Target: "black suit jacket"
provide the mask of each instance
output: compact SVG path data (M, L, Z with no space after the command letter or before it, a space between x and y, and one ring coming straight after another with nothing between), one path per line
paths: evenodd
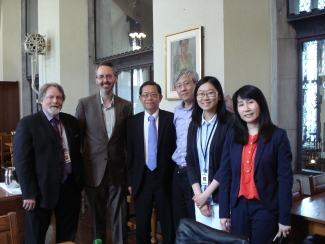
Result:
M141 113L129 118L127 122L127 182L129 187L132 186L132 197L135 198L138 192L145 168L144 147L144 112ZM167 195L171 195L173 170L174 170L175 164L171 158L176 148L176 134L173 122L173 113L162 110L159 110L158 136L157 153L157 169L164 189Z
M214 134L212 138L209 154L209 185L214 179L219 182L219 170L220 166L223 147L226 137L227 132L233 121L233 115L227 112L227 116L226 123L218 123ZM188 132L187 145L187 152L186 159L188 175L191 186L195 183L199 183L201 186L201 178L200 167L197 148L197 133L198 127L191 122L189 126ZM218 191L219 193L219 187L212 195L214 202L219 202Z
M15 165L19 182L22 190L23 199L27 199L35 197L40 207L50 209L54 208L57 204L61 182L61 150L53 129L50 123L46 117L43 111L25 117L18 123L13 145ZM82 161L80 151L79 127L76 118L68 114L60 113L60 120L64 126L68 142L71 160L73 176L77 185L81 191L84 185L84 177L82 167Z

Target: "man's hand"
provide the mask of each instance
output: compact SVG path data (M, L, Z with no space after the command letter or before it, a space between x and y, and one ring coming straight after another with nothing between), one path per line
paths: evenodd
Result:
M27 199L23 200L23 208L27 210L32 211L35 209L36 203L36 198L30 198L32 199Z
M129 192L132 196L132 187L128 187Z

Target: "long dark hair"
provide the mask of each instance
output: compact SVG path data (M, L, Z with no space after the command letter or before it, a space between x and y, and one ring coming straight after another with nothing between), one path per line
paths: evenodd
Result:
M250 85L245 85L236 91L232 97L235 117L234 124L234 130L235 132L234 137L234 141L245 146L248 142L248 132L247 123L243 120L241 118L238 112L238 98L245 99L252 99L256 101L259 106L260 110L259 119L258 117L259 128L258 135L264 137L264 144L270 141L273 133L276 126L272 122L267 102L264 95L260 89L254 86Z
M195 96L193 107L192 118L193 123L198 127L202 126L201 125L202 115L203 111L201 107L199 106L196 98L197 92L201 85L202 85L208 82L212 84L216 89L218 92L218 96L221 98L218 101L216 113L217 113L218 123L222 123L222 124L226 123L226 112L224 96L222 87L218 79L214 77L210 76L205 76L207 77L204 77L197 83L194 94Z

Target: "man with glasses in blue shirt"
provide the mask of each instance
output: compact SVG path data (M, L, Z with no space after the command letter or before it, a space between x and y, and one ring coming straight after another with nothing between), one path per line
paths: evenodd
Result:
M188 178L185 158L186 156L187 138L188 128L191 121L194 97L194 91L199 78L197 73L195 71L187 69L182 69L174 74L174 83L178 96L182 100L181 104L176 107L174 111L174 118L173 122L175 126L177 139L176 140L177 147L172 157L173 161L176 163L173 175L172 197L173 201L173 213L175 230L177 230L178 225L181 218L190 218L195 220L195 208L193 200L193 191Z

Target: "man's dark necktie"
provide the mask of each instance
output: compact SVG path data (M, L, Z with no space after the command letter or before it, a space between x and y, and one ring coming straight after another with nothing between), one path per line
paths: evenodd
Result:
M67 178L67 172L65 158L64 151L62 143L62 138L59 131L57 124L58 120L54 118L53 117L50 121L51 124L55 132L56 137L60 146L61 152L61 182L64 183L64 182Z

